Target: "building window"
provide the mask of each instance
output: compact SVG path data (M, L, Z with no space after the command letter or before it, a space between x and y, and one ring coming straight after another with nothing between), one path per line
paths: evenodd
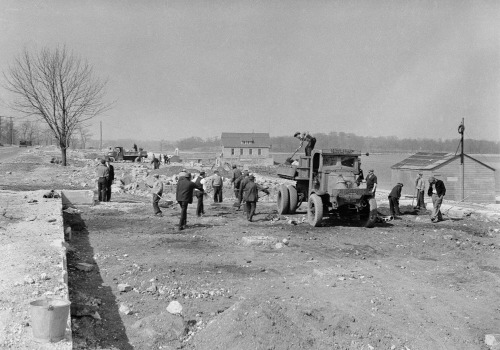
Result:
M250 148L249 151L249 155L252 155L253 153L253 149Z
M240 149L240 155L243 155L243 149Z
M231 150L231 155L234 155L235 153L235 151L233 147Z
M251 144L255 143L254 142L254 140L242 140L241 143L246 145Z
M262 155L262 149L258 149L258 154L259 156Z

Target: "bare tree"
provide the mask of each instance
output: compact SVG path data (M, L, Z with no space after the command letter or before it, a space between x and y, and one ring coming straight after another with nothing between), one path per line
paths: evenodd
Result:
M78 135L80 139L80 142L81 148L85 149L86 147L87 142L89 141L92 135L91 131L83 125L80 125L77 129Z
M79 125L109 109L111 104L103 103L106 83L96 78L92 67L88 62L70 52L65 47L52 50L45 48L39 52L33 53L25 49L23 53L15 59L14 63L4 75L5 79L5 88L14 94L15 98L11 105L13 109L27 116L34 116L42 118L48 125L58 142L62 157L62 164L66 165L66 153L71 137Z

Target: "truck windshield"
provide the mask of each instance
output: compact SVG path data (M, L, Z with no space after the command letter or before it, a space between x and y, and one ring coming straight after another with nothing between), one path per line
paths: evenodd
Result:
M341 162L342 166L350 167L354 167L355 162L356 158L357 157L352 157L345 156L341 157Z

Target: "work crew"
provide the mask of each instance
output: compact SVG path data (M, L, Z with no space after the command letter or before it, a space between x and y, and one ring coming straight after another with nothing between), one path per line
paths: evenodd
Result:
M179 231L185 229L187 222L187 209L189 204L192 203L193 197L193 193L195 188L203 192L204 191L202 186L190 181L191 175L185 172L181 172L179 175L179 180L177 184L176 195L176 199L179 204L181 208L181 214L179 223L178 228Z
M108 175L106 187L106 201L109 202L111 198L111 187L115 178L114 170L114 166L111 164L111 160L109 156L105 158L106 162L106 167L107 165L109 175Z
M242 173L241 170L238 169L236 165L234 165L232 166L233 170L232 175L231 182L233 185L235 197L237 200L239 193L239 184L241 183L237 183L237 180L241 177Z
M266 193L269 194L268 190L260 185L255 183L255 178L253 175L249 175L247 180L243 186L242 190L243 194L243 199L245 202L245 209L247 220L251 222L255 213L256 208L256 204L258 200L258 191L261 190Z
M441 214L440 208L443 202L444 197L446 193L446 188L442 180L437 179L432 176L428 178L429 183L428 194L432 199L433 204L433 208L431 216L431 221L435 223L440 222L438 221L443 221L442 212Z
M204 208L204 204L203 202L206 189L206 185L205 172L201 171L199 175L196 179L192 180L199 186L202 186L203 190L204 191L201 191L196 188L195 187L194 194L198 200L197 202L197 206L196 213L198 217L200 217L205 214Z
M244 170L242 174L236 181L236 183L239 189L238 192L238 197L237 195L236 201L233 206L237 208L237 210L239 210L242 202L243 192L243 188L246 183L248 180L249 175L249 171L248 170Z
M164 188L163 186L163 182L159 179L159 174L154 174L153 177L154 177L154 181L151 192L152 192L153 199L152 204L153 202L153 210L155 215L160 217L163 216L161 209L160 209L158 204L162 196Z
M399 206L399 200L401 196L401 193L403 185L402 183L397 183L397 184L391 191L388 197L390 206L390 212L394 219L397 219L401 214Z
M97 167L96 172L98 178L97 183L98 181L98 198L99 202L104 201L107 199L106 194L107 180L109 175L109 171L107 166L104 164L106 163L105 159L100 159L100 163Z
M302 135L299 131L294 134L294 137L299 139L301 141L298 149L300 149L307 140L307 143L305 147L305 155L307 156L311 156L312 151L314 148L316 142L316 138L311 136L308 132L303 132Z
M367 191L368 190L374 196L375 196L377 185L377 177L374 173L374 169L370 169L366 178Z
M213 197L214 203L218 203L223 201L222 193L223 185L223 177L220 175L218 170L215 170L214 173L211 178L211 184L214 191L214 193Z
M419 172L417 179L415 180L415 184L417 199L417 203L415 209L425 209L424 193L425 189L425 183L423 177L423 173Z

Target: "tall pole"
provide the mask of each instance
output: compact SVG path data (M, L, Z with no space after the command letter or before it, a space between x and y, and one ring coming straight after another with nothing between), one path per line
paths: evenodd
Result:
M1 145L2 135L1 128L1 124L2 116L0 116L0 143Z
M13 117L9 117L11 121L11 144L13 147L14 143L14 139L13 126Z
M102 121L100 121L100 148L102 151Z
M461 200L463 201L465 198L465 177L464 150L464 132L465 128L464 123L464 118L462 118L462 122L458 128L458 131L461 135L461 142L460 140L461 148L461 155L460 153L461 161L461 169L462 175L461 173L462 181L461 188L462 186Z

